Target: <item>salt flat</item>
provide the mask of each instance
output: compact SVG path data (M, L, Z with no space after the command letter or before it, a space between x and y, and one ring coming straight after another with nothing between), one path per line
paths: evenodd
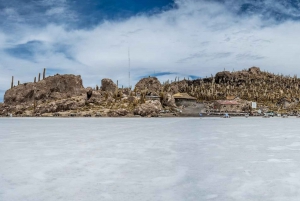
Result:
M25 118L0 118L0 201L77 201L81 200L86 201L112 200L121 201L184 201L195 200L247 201L251 200L274 201L300 201L300 119L294 118L283 119L274 117L269 119L259 118L233 118L229 119L215 118L131 118Z

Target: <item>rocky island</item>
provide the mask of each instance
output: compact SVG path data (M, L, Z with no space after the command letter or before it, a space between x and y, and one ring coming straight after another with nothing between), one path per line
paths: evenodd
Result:
M177 78L173 81L168 80L162 83L155 77L149 77L141 79L135 86L134 89L120 87L110 79L101 79L101 87L90 87L84 88L81 76L69 75L57 75L46 77L44 71L43 78L33 82L20 84L14 86L12 81L11 89L6 91L4 97L4 103L0 103L0 116L43 116L47 117L54 116L119 117L123 116L128 117L138 116L147 117L170 116L198 116L199 113L216 113L229 112L238 114L274 111L281 113L298 113L300 106L299 101L300 93L299 89L300 85L300 80L295 76L284 76L262 71L257 66L240 71L234 72L225 71L219 72L214 76L194 80L184 79L180 80ZM250 107L252 102L257 103L257 108Z

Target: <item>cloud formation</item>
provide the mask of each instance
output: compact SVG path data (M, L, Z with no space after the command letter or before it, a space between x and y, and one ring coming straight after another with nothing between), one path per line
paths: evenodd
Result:
M84 87L99 85L102 78L109 77L125 86L128 86L128 49L130 49L131 67L131 81L133 85L143 76L154 75L158 76L160 80L189 77L193 78L209 76L224 69L231 70L239 70L253 66L259 66L264 70L276 73L293 74L300 74L298 66L300 49L298 49L300 25L298 18L299 5L287 6L274 0L260 1L254 1L246 0L237 2L232 0L215 1L195 0L176 0L173 7L153 14L141 13L122 20L104 20L95 25L88 27L78 27L71 25L82 16L64 0L40 0L24 9L9 6L1 7L0 14L5 20L0 21L0 53L0 102L3 95L3 91L9 88L12 74L22 83L31 81L45 66L48 70L48 75L69 73L82 75ZM26 9L34 11L24 19L24 13ZM281 18L273 13L281 11ZM42 11L35 12L38 6L42 7Z

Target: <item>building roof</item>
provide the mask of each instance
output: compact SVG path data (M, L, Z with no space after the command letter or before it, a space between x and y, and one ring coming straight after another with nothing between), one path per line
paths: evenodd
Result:
M215 101L219 104L224 105L238 105L241 103L236 102L238 101L232 100L219 100Z
M186 93L178 93L173 95L174 99L184 99L195 100L197 99L193 97Z

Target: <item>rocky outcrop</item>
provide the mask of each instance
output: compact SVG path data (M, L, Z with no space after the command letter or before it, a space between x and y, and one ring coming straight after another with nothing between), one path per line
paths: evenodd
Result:
M175 100L173 96L169 93L164 93L162 98L162 102L161 100L163 106L172 107L176 107Z
M66 111L72 110L76 110L85 106L85 98L83 97L74 97L71 99L64 99L56 101L51 101L51 102L40 105L38 105L34 111L34 113L41 113L39 114L48 113L52 113Z
M103 91L114 93L118 88L116 84L110 79L104 78L106 79L102 79L101 82L101 86L102 84L101 89Z
M224 81L229 80L232 78L232 74L228 71L222 71L224 72L219 72L215 75L215 79L217 83L221 83L224 79Z
M248 69L248 72L252 74L257 75L261 73L260 68L256 67L252 67Z
M118 109L116 110L112 110L107 113L107 116L112 117L118 117L125 116L130 113L127 109Z
M158 95L162 87L162 86L159 80L155 77L147 77L149 78L144 78L139 81L135 86L135 90L136 92L140 92L144 90L145 90L147 91L147 95Z
M56 75L52 76L45 78L45 79L35 83L26 83L16 86L11 89L7 90L4 96L4 103L11 105L16 105L24 103L32 103L39 100L44 101L54 100L68 98L78 95L82 94L84 92L84 88L82 84L82 80L80 76L70 75Z
M232 72L227 71L219 72L215 75L215 82L218 83L226 82L230 81L234 81L236 84L241 83L245 83L249 77L251 77L255 76L255 79L259 79L263 78L261 74L260 68L256 67L252 67L247 70Z
M138 106L134 109L134 113L135 115L139 115L144 117L146 116L153 117L157 117L159 113L162 109L162 106L160 102L156 100L153 101L151 100L147 101L145 103Z
M87 89L87 97L86 102L88 103L92 103L99 104L104 101L105 101L104 93L106 92L96 91L98 90L94 91L90 89Z

